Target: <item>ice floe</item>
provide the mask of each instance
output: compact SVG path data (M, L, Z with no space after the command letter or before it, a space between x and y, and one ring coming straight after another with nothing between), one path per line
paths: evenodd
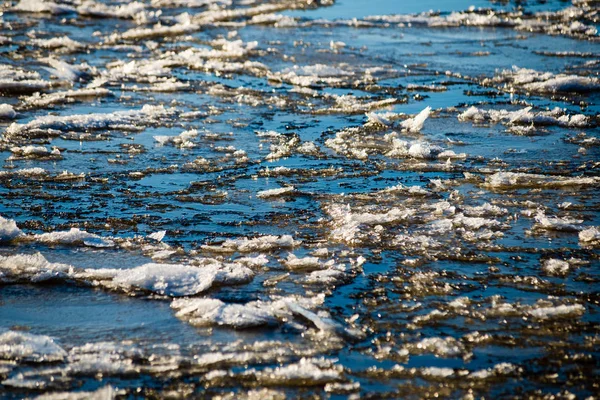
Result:
M8 65L0 65L0 93L17 94L32 93L49 89L54 86L59 86L61 83L47 81L40 78L40 74L36 72L28 71Z
M543 211L539 211L535 217L536 224L534 225L534 229L546 230L565 231L580 231L583 220L566 217L552 217L546 216Z
M197 146L192 141L192 139L196 138L199 134L197 130L194 129L192 130L185 131L176 136L163 136L165 135L158 136L154 136L155 141L162 145L172 144L173 145L180 148L189 148Z
M48 39L35 39L31 42L37 46L48 49L65 49L71 51L79 50L85 46L81 43L77 41L73 40L67 36L63 36L61 37L56 37Z
M8 104L0 104L0 119L14 119L17 115L12 105Z
M231 263L224 264L216 260L210 259L201 259L202 265L167 264L159 264L151 263L131 268L119 269L102 268L96 269L85 269L69 265L49 262L39 253L32 255L17 255L0 258L0 281L9 283L26 281L33 282L40 282L50 280L72 280L116 290L131 291L139 290L152 292L160 295L176 297L193 295L201 293L214 286L223 285L232 285L250 282L254 276L254 272L241 264Z
M53 339L47 336L15 331L8 331L0 334L0 358L7 359L16 359L28 362L51 362L62 361L67 357L67 352L61 347L55 343Z
M186 320L191 324L195 326L227 326L241 329L246 328L253 328L261 326L275 325L279 323L268 307L261 306L261 302L252 302L245 304L228 304L216 299L178 299L171 302L171 307L177 311L176 316Z
M441 338L437 337L425 338L418 342L405 345L405 349L414 354L431 353L437 356L444 357L451 357L464 356L466 352L465 347L461 342L451 337Z
M23 232L19 229L14 220L8 219L0 216L0 242L5 242L10 241L23 235Z
M21 12L40 13L64 14L67 13L73 12L76 10L74 8L68 5L58 4L52 1L48 0L21 0L14 6L13 10Z
M292 186L288 186L288 187L279 188L260 191L257 193L257 197L264 198L278 197L284 195L289 195L294 193L296 189Z
M549 72L541 72L530 69L515 67L511 70L504 70L500 74L493 78L484 80L482 84L504 85L508 88L521 89L527 91L541 93L574 92L585 92L597 90L600 86L600 79L593 77L587 77L574 75L560 74L555 75Z
M582 114L568 114L558 108L548 111L544 111L532 112L532 107L528 107L523 109L514 111L502 110L484 110L473 106L457 116L460 121L471 121L475 123L480 123L489 121L495 123L502 123L509 126L516 125L528 125L543 126L552 125L576 128L583 128L591 125L591 118Z
M262 252L275 250L292 248L300 244L300 241L296 240L290 235L275 236L275 234L253 238L228 239L220 245L203 245L202 248L208 251L215 252L228 253L241 252L245 253L252 252Z
M431 111L431 107L427 107L418 114L413 118L410 118L400 123L400 126L405 130L409 132L420 132L423 127L424 123L430 115Z
M72 228L68 231L62 231L39 234L30 236L27 240L39 241L37 242L56 244L82 244L93 247L110 247L114 245L113 241L82 230L78 228Z
M79 99L91 99L109 96L113 93L109 90L104 88L86 88L81 89L62 91L44 94L37 93L23 99L23 106L28 107L47 107L51 105L73 102Z
M70 130L119 129L130 130L137 125L144 126L159 121L159 119L173 115L175 111L161 106L156 106L146 105L138 110L120 111L116 111L112 113L95 113L89 114L62 116L56 116L50 115L37 118L25 124L12 123L5 131L5 136L11 138L16 138L29 135L42 134L46 135L49 130L54 130L63 131Z
M543 262L542 266L542 270L548 275L563 276L567 275L571 268L570 264L566 261L557 259L548 259Z
M49 280L67 278L73 270L71 266L64 264L48 262L40 253L30 255L26 254L19 254L11 256L0 256L0 281L7 283L27 281L34 282L41 282Z
M579 232L579 239L580 243L587 245L595 245L600 244L600 229L597 227L591 227L583 229Z
M485 185L492 188L505 189L527 188L536 187L552 187L556 188L574 186L590 186L600 184L600 179L596 177L575 177L547 175L526 173L504 172L497 172L486 177L485 181Z

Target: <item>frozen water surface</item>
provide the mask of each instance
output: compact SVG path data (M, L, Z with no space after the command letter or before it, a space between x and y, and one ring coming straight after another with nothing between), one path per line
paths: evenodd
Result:
M599 371L600 125L600 51L598 1L508 1L210 0L96 1L24 0L3 2L0 9L0 327L0 398L113 398L596 398Z

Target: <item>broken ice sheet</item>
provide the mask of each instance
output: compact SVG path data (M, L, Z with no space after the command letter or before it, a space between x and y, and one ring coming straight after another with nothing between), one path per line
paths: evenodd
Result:
M301 397L478 398L531 397L588 397L596 395L588 369L598 343L595 286L598 281L598 118L597 6L591 1L519 3L426 1L398 8L397 2L229 0L154 0L150 2L27 0L3 4L0 41L6 56L0 71L0 204L1 334L10 332L0 368L3 390L11 397L137 397L292 398Z

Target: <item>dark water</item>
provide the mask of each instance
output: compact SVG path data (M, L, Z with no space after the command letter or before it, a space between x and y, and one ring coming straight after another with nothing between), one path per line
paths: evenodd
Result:
M0 19L0 120L2 169L0 177L0 398L62 396L143 398L561 398L598 396L600 183L598 7L596 2L390 1L216 1L76 2L4 2Z

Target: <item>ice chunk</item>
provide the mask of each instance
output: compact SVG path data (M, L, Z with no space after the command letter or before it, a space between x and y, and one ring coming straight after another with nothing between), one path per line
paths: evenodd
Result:
M437 356L444 357L455 357L464 355L466 351L465 346L459 341L451 337L442 338L438 337L434 337L432 338L427 338L415 343L405 345L405 349L414 354L431 353Z
M116 6L111 6L90 0L85 1L77 7L77 12L82 15L98 17L103 18L107 18L111 17L115 18L134 19L139 23L149 22L157 14L150 12L145 12L146 5L141 2L135 1Z
M477 230L485 227L492 228L499 227L500 223L494 219L490 219L479 217L467 217L462 214L457 214L452 221L455 226L460 226L472 230Z
M394 98L372 101L363 102L353 95L330 95L326 97L333 97L336 102L336 106L322 110L320 113L330 113L334 112L351 113L361 113L372 110L381 108L388 107L398 102L398 99ZM369 116L370 112L366 115Z
M19 254L11 256L0 256L0 282L17 282L22 281L39 282L54 279L67 277L70 272L72 272L72 268L68 265L48 262L39 252L33 255L25 254Z
M508 210L492 204L488 203L484 203L483 205L479 206L464 206L463 209L466 215L474 217L493 216L503 216L508 214Z
M58 4L50 0L20 0L18 4L12 10L23 12L38 13L44 13L61 14L73 12L76 10L68 5Z
M334 229L330 232L330 236L334 239L352 244L360 242L363 235L361 225L369 226L383 224L388 224L400 221L405 220L414 214L414 210L405 208L397 207L392 208L385 212L380 213L362 212L352 212L350 205L337 204L333 204L326 207L326 212L332 217L332 224Z
M267 190L257 192L257 197L263 198L276 197L283 195L287 195L295 192L295 188L292 186L288 186L286 187Z
M555 259L548 259L543 262L542 266L542 270L548 275L563 276L567 275L570 269L570 264L566 261Z
M423 127L425 121L429 116L432 109L428 106L413 118L410 118L402 122L400 125L404 130L413 133L420 132Z
M287 308L295 315L300 316L306 320L311 322L316 328L325 333L337 335L344 337L355 338L361 336L361 333L351 329L347 329L335 321L329 318L325 318L320 316L314 312L308 310L297 303L292 301L285 301Z
M109 96L113 93L110 90L102 88L84 88L82 89L62 91L46 94L35 93L34 95L24 98L23 101L26 106L35 107L46 107L53 104L59 104L74 101L78 99L104 97Z
M41 177L45 176L49 173L42 168L38 167L33 168L28 168L20 169L12 171L0 171L0 177L9 177L13 176L28 177Z
M14 359L30 362L51 362L62 361L66 358L67 354L65 350L55 343L53 339L47 336L41 335L36 335L24 332L8 331L0 335L0 358L13 360Z
M80 49L85 46L79 42L75 41L66 36L61 37L56 37L48 39L36 39L32 40L32 43L40 47L50 49L65 48L69 50L75 50Z
M232 327L241 329L246 328L251 328L268 325L275 325L279 323L270 309L270 304L261 302L252 302L245 304L228 304L216 299L204 298L206 299L176 299L171 303L171 307L176 310L176 317L186 320L193 325L198 326L206 326L219 325Z
M13 119L15 118L17 114L11 104L0 104L0 119Z
M155 141L157 141L160 145L164 145L171 144L177 147L182 148L190 148L195 147L195 144L190 140L198 136L198 132L196 129L192 129L183 132L176 136L166 136L162 135L158 136L154 136Z
M239 263L224 264L214 259L199 259L200 266L169 264L159 264L151 263L128 269L111 269L107 268L91 269L82 269L68 265L48 262L40 253L32 255L20 255L5 257L0 256L0 282L38 282L53 279L73 280L107 288L128 291L139 289L150 291L162 295L175 297L193 295L206 291L214 285L232 285L250 282L254 276L253 271Z
M290 253L285 261L283 262L287 268L294 270L309 269L318 269L322 268L321 262L319 258L315 257L311 257L297 258L294 254Z
M251 268L255 268L260 267L267 264L269 260L266 255L262 254L259 255L254 257L243 257L236 259L235 258L235 262L249 267Z
M503 110L484 110L473 106L457 116L460 122L471 121L478 123L489 121L496 123L502 123L510 126L511 132L515 129L521 129L523 134L534 130L534 126L540 126L553 125L569 127L585 127L590 125L591 119L585 115L581 114L567 114L564 110L557 108L547 111L541 111L533 112L531 107L527 107L523 109L514 111Z
M161 242L163 240L166 234L166 231L163 230L163 231L156 232L149 235L148 234L148 238Z
M60 158L60 151L57 149L50 150L43 146L28 145L28 146L19 147L15 146L10 148L10 151L14 154L8 159L21 158Z
M475 371L468 375L469 379L486 379L497 376L509 375L515 372L519 371L519 367L513 364L509 363L500 363L491 368L484 369Z
M416 158L427 159L435 158L438 154L442 152L442 148L425 142L419 142L412 144L408 150L408 154L412 157Z
M163 25L160 22L150 28L134 28L126 31L120 34L114 34L108 37L108 41L112 43L122 40L135 40L171 36L176 36L197 31L200 30L200 25L193 23L189 18L182 18L178 23L169 26Z
M199 267L188 265L164 264L146 264L132 269L110 270L109 273L113 274L113 280L107 284L127 289L132 287L148 290L163 295L176 297L193 295L204 292L216 284L231 284L246 283L252 280L254 273L249 269L237 264L229 264L223 265L216 262L211 264ZM89 270L85 271L91 274L103 272L96 270Z
M59 78L63 79L67 81L75 81L76 79L86 75L86 73L81 66L75 66L67 63L63 61L52 58L47 58L41 60L49 64L52 68L48 69L52 74Z
M68 231L55 232L33 235L30 239L37 241L47 243L70 244L83 244L92 247L110 247L114 245L112 240L100 237L100 236L83 231L78 228L72 228Z
M279 249L291 248L297 246L301 241L294 240L291 235L285 235L281 236L267 235L250 239L246 238L236 239L227 239L222 245L218 246L205 245L201 248L211 251L216 252L232 253L237 251L242 252L252 252L261 251L261 252Z
M24 234L17 226L14 220L4 218L4 217L0 216L0 242L5 242L13 240Z
M243 375L255 375L257 381L262 384L277 385L297 385L304 386L308 384L313 385L322 385L329 382L337 381L342 379L342 368L336 366L330 361L323 359L314 359L302 358L299 362L274 368L269 367L262 370L251 369L243 373Z
M582 229L580 225L583 221L583 220L568 218L550 217L546 216L543 211L539 211L535 217L536 225L533 227L536 229L553 230L560 231L579 231Z
M528 311L528 314L537 319L543 320L548 319L567 317L578 316L585 314L585 308L582 304L563 305L544 307L535 307Z
M522 173L504 172L497 172L485 178L485 184L493 188L508 188L531 187L550 187L583 186L600 184L600 178L596 177L576 177L554 176L535 174Z
M37 118L25 124L12 123L6 130L7 137L14 136L26 135L35 131L53 129L60 130L77 130L122 128L131 129L131 125L146 125L159 119L173 114L174 110L159 106L145 105L142 109L138 110L119 111L104 114L98 113L76 115L60 116L49 115Z
M347 272L345 264L335 264L326 269L314 271L309 274L303 281L309 284L317 284L326 285L339 284L351 278Z
M67 372L71 374L82 375L113 374L136 374L140 372L140 367L134 363L134 359L141 359L143 355L142 351L133 345L110 342L98 342L94 343L88 343L82 346L75 347L69 352L68 361Z
M597 227L590 227L588 228L583 230L579 232L579 239L580 243L586 244L596 244L600 243L600 229Z
M570 92L584 92L596 90L600 88L600 79L593 77L585 77L574 75L559 74L557 75L547 72L539 72L531 69L521 68L514 66L512 70L504 70L495 80L499 82L505 82L524 89L528 91L543 93Z
M0 93L18 94L23 93L31 93L48 89L53 85L50 82L40 79L40 75L36 72L31 72L15 68L8 65L0 65Z
M441 378L447 378L453 375L454 375L454 370L452 368L444 367L424 367L426 368L421 368L419 372L424 376L428 377Z
M349 77L353 76L354 72L334 66L322 64L316 64L314 65L300 66L296 65L291 68L287 68L277 73L273 73L268 76L270 80L288 82L294 85L301 86L310 86L321 83L332 85L339 84Z
M186 89L190 87L189 83L180 82L173 78L171 78L162 82L156 83L149 87L148 90L158 92L175 92L181 90Z

